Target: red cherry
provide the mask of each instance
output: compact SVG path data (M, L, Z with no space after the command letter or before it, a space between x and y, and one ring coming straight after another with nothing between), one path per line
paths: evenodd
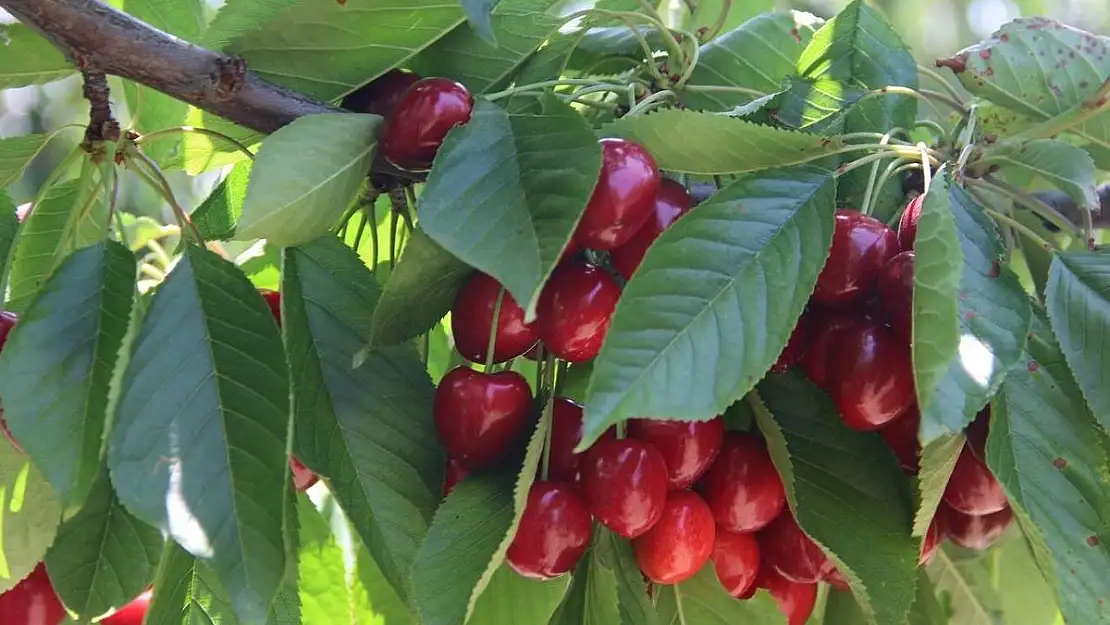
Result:
M921 448L918 436L921 416L916 403L906 411L878 430L884 440L898 458L902 469L909 474L915 474L919 471Z
M723 419L719 416L707 421L691 421L634 419L629 421L629 436L643 441L653 446L662 454L667 466L668 485L671 490L680 490L688 488L709 469L718 455L723 441L725 428Z
M898 253L885 265L879 278L879 299L886 319L897 335L908 343L912 341L914 267L915 255L912 251Z
M801 363L802 369L813 384L827 391L831 388L829 363L832 359L832 349L834 340L844 329L861 325L866 322L853 312L845 311L820 311L812 314L809 333L809 342L802 356Z
M445 374L436 391L433 409L435 426L438 439L450 456L467 469L476 470L488 467L504 458L526 427L532 403L531 389L526 379L515 371L504 371L492 374L484 373L460 366Z
M369 83L355 90L344 98L341 105L345 109L359 113L368 113L385 117L390 115L395 109L401 98L410 87L421 79L420 75L410 71L401 69L392 69Z
M267 289L258 289L259 294L263 297L270 309L278 326L281 327L282 323L281 314L281 296L280 292Z
M914 249L917 230L917 226L920 216L925 196L923 195L918 195L911 200L907 205L899 220L897 237L901 251L910 251Z
M152 590L146 590L136 598L114 613L110 616L99 622L104 625L142 625L150 604L152 594Z
M839 569L834 566L828 569L822 580L830 585L835 590L843 592L847 592L850 591L850 586Z
M571 362L583 362L596 357L600 350L620 295L620 287L612 277L599 267L585 263L573 263L557 267L544 288L538 303L536 324L544 344L556 357Z
M873 322L857 324L838 333L833 342L829 365L831 394L845 424L852 428L865 431L877 429L890 422L910 408L916 398L910 351L909 347L894 336L890 330Z
M1013 522L1013 516L1012 509L1008 507L994 513L983 515L967 515L942 504L943 511L938 511L938 514L943 514L943 527L945 535L954 543L963 548L979 551L985 550L994 544L1005 532Z
M939 548L943 532L941 526L942 522L939 511L930 524L928 528L919 553L919 566L927 565L933 558Z
M641 263L649 247L661 234L683 215L693 209L693 200L683 185L671 179L663 178L659 190L654 199L654 211L643 226L639 228L627 242L613 249L610 254L610 259L614 267L626 280L630 279Z
M822 580L828 571L833 565L818 545L814 543L797 524L789 508L759 533L762 560L771 566L780 574L792 581L803 583L815 583Z
M708 506L701 497L690 491L680 490L669 493L660 520L647 532L633 541L634 552L641 571L654 582L664 584L677 584L690 578L708 562L713 551L716 534L713 516Z
M402 94L392 114L386 119L380 134L380 148L383 155L396 166L411 169L425 169L430 167L439 148L447 134L453 127L463 125L469 121L474 103L474 98L467 88L461 84L445 78L426 78L418 81Z
M882 222L859 212L846 210L836 210L835 229L828 259L818 278L811 300L824 305L842 307L866 299L873 291L882 268L899 250L896 233Z
M809 342L810 326L810 321L807 314L803 314L798 320L790 336L786 345L771 368L771 372L780 373L785 372L800 362Z
M637 143L620 138L605 138L600 140L602 151L602 165L599 178L573 237L584 247L599 250L611 250L629 241L640 227L644 225L652 215L653 201L661 185L661 177L656 164L649 152Z
M712 557L718 578L725 590L734 597L740 598L754 588L760 561L760 554L758 542L753 534L744 534L718 529Z
M469 470L462 466L459 462L454 459L448 459L445 468L445 478L443 490L443 498L446 498L453 490L457 484L463 480L470 474Z
M581 441L583 428L583 409L578 403L564 397L556 397L553 403L548 474L552 479L572 483L578 481L579 463L582 454L577 454L573 451ZM615 430L611 427L602 435L601 439L615 439Z
M451 310L451 326L456 348L467 359L476 362L485 362L496 303L502 288L501 284L489 275L477 272L458 293ZM492 363L504 362L526 353L538 343L538 332L535 327L524 322L525 313L508 291L504 292L498 317L497 328Z
M812 614L816 604L817 594L817 585L813 583L796 583L785 578L767 566L761 566L757 585L768 590L782 612L788 618L788 625L805 625Z
M0 595L0 623L15 625L56 625L68 619L67 613L57 595L49 578L44 564L40 562L29 575L12 588Z
M536 579L550 579L564 574L573 569L588 547L592 528L590 516L585 503L570 485L559 482L535 482L530 490L526 506L515 536L507 552L507 560L514 571L525 577Z
M730 432L725 435L719 455L701 480L701 490L719 525L726 530L737 532L755 532L773 521L784 509L786 500L784 487L762 440L752 435Z
M295 457L290 457L290 465L292 472L295 489L299 492L304 492L317 483L319 479L317 474L303 464Z
M1001 486L984 462L974 454L970 445L966 444L961 452L943 495L944 502L957 511L969 515L985 515L999 512L1008 506L1007 498Z
M634 439L612 439L598 441L581 459L579 473L582 493L594 518L616 533L627 538L636 538L647 532L661 517L667 497L667 477L666 464L661 454L651 446Z

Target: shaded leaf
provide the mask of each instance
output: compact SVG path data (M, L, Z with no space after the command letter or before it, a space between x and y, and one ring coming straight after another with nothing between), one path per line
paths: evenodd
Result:
M17 214L17 208L6 192L0 188L0 277L6 276L9 263L19 230L20 225Z
M234 39L262 28L271 20L285 9L297 4L299 0L228 0L225 4L220 8L203 34L202 44L206 47L220 49L224 48Z
M26 455L19 452L4 439L0 439L0 592L7 591L33 571L53 542L61 519L62 507L46 480Z
M540 581L524 578L512 570L507 564L503 564L493 576L484 592L478 597L473 616L466 622L470 625L501 625L509 623L516 625L546 625L563 598L569 586L570 580L568 575L552 580Z
M948 482L967 438L961 432L943 435L935 439L923 447L916 483L918 495L918 503L914 521L913 536L924 537L936 514Z
M617 587L618 609L623 624L654 625L659 622L655 608L647 594L643 574L639 567L630 542L620 537L600 524L595 524L593 552L600 565L613 572Z
M1082 149L1059 140L1043 139L1015 145L1004 143L986 153L983 164L997 164L1008 170L1017 170L1037 175L1058 188L1074 200L1081 210L1098 210L1099 201L1096 189L1097 177L1095 165L1090 155Z
M0 44L4 52L0 56L0 90L46 83L68 77L76 71L57 47L31 28L19 23L0 25Z
M224 179L212 191L207 197L191 214L191 219L205 240L228 240L234 236L236 225L241 215L250 177L252 161L241 161L235 165Z
M762 625L785 625L786 619L769 594L761 589L751 600L739 601L733 598L724 590L716 576L713 564L709 563L690 579L677 585L657 586L659 619L662 625L733 625L739 623L750 623Z
M489 45L496 46L498 42L494 27L492 23L492 13L501 0L459 0L467 16L469 25L478 36Z
M613 572L601 564L597 555L596 545L600 534L596 531L593 535L593 547L582 557L573 573L570 587L549 621L549 625L607 625L619 623L618 599L616 578Z
M0 189L6 188L18 181L31 161L41 153L48 143L55 135L51 134L28 134L0 139Z

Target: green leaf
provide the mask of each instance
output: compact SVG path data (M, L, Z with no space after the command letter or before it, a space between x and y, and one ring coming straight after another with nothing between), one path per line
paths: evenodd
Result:
M187 132L182 138L182 164L188 174L195 175L250 159L237 147L224 139L211 135L193 132ZM185 124L221 133L247 147L251 153L255 153L264 136L254 131L241 127L213 114L194 107L189 107Z
M830 590L823 615L823 625L857 625L868 622L868 618L863 609L855 599L851 592L843 592Z
M659 619L662 625L732 625L742 623L765 625L785 625L786 619L769 594L761 589L751 600L739 601L730 596L719 583L713 564L709 563L692 578L679 584L668 586L657 586Z
M326 113L301 117L269 136L264 142L255 159L235 235L240 240L265 238L276 245L289 246L310 241L328 232L339 220L354 200L368 172L377 147L377 132L382 118L372 115Z
M1083 404L1082 394L1067 365L1064 354L1052 336L1047 320L1037 315L1027 349L1028 363L1015 366L994 403L986 461L1003 486L1012 505L1033 523L1025 530L1035 532L1047 548L1048 562L1040 562L1042 569L1054 571L1057 598L1067 621L1077 623L1110 623L1105 571L1110 570L1110 487L1105 476L1110 475L1110 455L1095 419Z
M468 625L501 625L509 623L516 625L546 625L563 598L569 586L569 576L547 581L538 581L525 578L513 571L507 564L503 564L493 576L483 593L478 597L473 616L467 621Z
M228 240L234 236L236 225L241 215L251 173L252 161L241 161L235 165L224 179L192 213L191 218L205 240Z
M811 293L830 246L833 227L835 181L827 171L808 167L766 171L746 177L724 188L671 227L651 246L642 266L624 290L593 372L587 396L583 447L592 443L609 426L635 416L703 420L713 418L750 390L776 360Z
M209 48L223 49L234 39L262 28L284 10L297 4L299 0L228 0L219 10L203 34L202 45Z
M154 296L137 337L123 384L108 454L113 484L122 503L139 518L160 528L192 554L209 561L228 592L237 615L249 623L263 620L281 582L286 560L283 532L284 487L287 472L286 441L290 425L288 373L279 335L271 313L246 277L235 266L209 251L191 245Z
M55 46L35 31L25 25L17 24L0 25L0 42L5 52L0 57L0 90L47 83L65 78L74 73L75 69Z
M701 47L697 65L687 84L691 86L722 86L741 87L767 93L777 91L786 77L794 73L798 59L822 21L811 14L798 11L782 11L759 15ZM689 108L716 111L727 111L751 101L753 96L722 91L683 90L679 93L681 101ZM711 0L700 4L714 4Z
M53 543L62 513L62 507L46 480L26 455L22 454L4 440L0 445L0 593L8 590L29 574L43 558L49 546Z
M620 622L616 579L614 573L600 563L595 548L591 548L579 562L573 574L570 587L550 620L548 625L614 625ZM598 542L599 533L595 532L593 536L594 545Z
M824 76L815 78L791 77L787 79L785 91L777 98L777 110L774 118L787 127L813 133L835 134L842 131L847 116L853 109L854 105L864 98L868 91L840 80Z
M643 574L636 560L631 543L612 532L599 524L595 524L594 535L594 551L599 563L606 568L613 572L617 587L618 606L622 624L655 625L659 620L651 600L647 595Z
M335 237L327 236L285 252L282 283L284 324L283 328L292 373L295 429L294 454L314 471L329 478L330 488L395 590L403 599L411 595L407 575L429 525L442 488L443 453L435 441L432 408L434 389L411 344L370 351L362 367L351 368L355 352L367 342L367 329L381 290L358 256Z
M13 247L15 245L20 225L17 214L17 208L6 191L0 188L0 279L6 275Z
M405 247L403 255L387 281L380 301L375 309L370 328L370 344L380 346L401 343L428 331L449 311L458 292L473 273L473 269L444 249L418 228Z
M1062 351L1088 404L1105 429L1110 429L1110 354L1106 353L1105 347L1110 338L1110 252L1102 250L1095 252L1060 252L1053 258L1046 292L1048 314Z
M54 136L54 134L29 134L0 139L0 189L4 189L19 181L28 165L39 155Z
M842 146L840 140L770 127L721 114L666 109L649 114L621 118L603 129L606 135L623 137L639 142L650 151L661 169L676 172L704 175L743 173L806 163L830 154Z
M347 0L343 3L329 0L320 2L300 2L279 13L269 13L262 7L251 14L268 17L264 24L254 24L240 34L224 30L235 37L225 47L227 52L243 57L253 71L266 79L320 99L334 100L401 64L463 22L466 16L458 2L438 0Z
M468 124L451 132L440 150L418 205L421 226L430 237L463 262L496 277L533 318L541 288L565 249L578 220L593 191L601 164L600 146L584 117L550 93L542 99L542 112L509 113L490 102L479 100Z
M966 439L962 431L954 434L942 435L924 446L921 453L920 467L916 481L918 495L918 504L914 521L913 536L925 537L936 514L948 482L965 443Z
M495 29L492 23L492 13L501 0L459 0L467 16L468 22L472 30L485 42L490 46L497 47L498 43Z
M721 19L721 12L727 10L719 35L723 37L752 19L758 19L758 14L773 11L777 3L772 0L750 0L746 2L726 4L724 0L699 0L691 11L683 11L681 26L684 30L699 34L702 29L709 30L715 27Z
M107 467L103 464L84 505L76 515L68 519L60 526L56 540L46 555L45 561L55 590L69 608L82 617L91 618L102 614L112 607L121 607L138 595L152 582L163 549L164 539L157 529L138 520L123 508L112 489Z
M937 595L937 590L924 569L918 569L916 597L908 620L906 625L949 625L949 618ZM826 620L826 625L833 625Z
M916 240L914 244L912 349L914 373L919 407L928 407L937 385L944 376L959 352L960 342L959 314L957 297L964 268L964 260L953 212L950 186L954 185L948 169L944 168L943 172L934 178L922 205Z
M109 385L120 349L128 329L136 278L134 254L114 241L83 248L67 258L47 282L11 332L0 355L0 390L5 418L13 435L34 459L65 506L72 509L79 508L100 471L102 439L108 407Z
M766 406L756 405L756 420L768 443L769 450L784 483L791 508L800 527L829 554L851 586L856 599L872 624L902 623L914 601L919 547L911 536L912 502L895 460L880 438L844 427L831 400L796 372L783 375L771 375L757 389Z
M340 617L350 613L354 588L349 582L345 560L344 546L339 543L328 521L307 497L297 497L299 535L298 570L298 590L302 605L302 615L307 623L352 622L350 618Z
M1097 177L1095 165L1090 155L1081 148L1054 139L1042 139L1015 145L1003 142L986 154L982 163L1000 165L1007 171L1015 169L1037 175L1058 188L1085 210L1098 210L1099 201L1096 189Z

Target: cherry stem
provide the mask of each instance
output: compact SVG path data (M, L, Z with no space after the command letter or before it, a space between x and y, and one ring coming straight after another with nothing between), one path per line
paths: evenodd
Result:
M506 289L502 286L499 290L495 303L491 321L491 325L487 345L487 351L485 359L485 366L486 372L490 370L493 364L496 341L500 314L504 297L506 293Z
M732 7L733 0L723 0L722 5L716 20L712 26L703 37L703 41L706 42L713 40L723 30Z
M398 237L399 217L396 211L390 210L390 225L389 248L389 264L391 272L395 268L398 257L398 252L397 245Z
M921 152L921 162L923 173L923 192L927 193L931 185L932 175L932 168L929 160L928 149L927 145L923 142L919 142L917 145Z
M928 128L937 134L939 139L947 138L948 132L939 122L929 119L919 119L914 124L914 128L923 127Z
M877 152L841 165L837 169L835 175L838 178L856 169L877 161L890 158L896 158L900 160L907 160L905 155L895 152Z
M255 155L246 145L227 135L207 128L186 125L182 126L170 127L143 134L133 140L137 144L141 144L156 139L175 134L184 134L193 133L221 140L232 146L251 160L254 160Z
M842 134L837 137L844 141L849 141L857 139L862 139L875 140L879 141L879 145L890 145L913 146L912 142L907 140L900 140L893 137L900 134L909 138L909 132L903 128L897 127L886 133L872 132L858 132Z
M750 96L754 99L766 96L767 94L759 90L745 87L722 85L684 85L681 90L698 93L730 93Z
M860 212L865 215L870 215L873 204L873 194L876 190L875 186L879 173L880 161L876 160L872 166L864 196L863 204L860 208ZM883 135L880 141L880 145L887 145L892 139L893 135L898 129L893 129Z
M187 232L194 238L194 242L202 247L206 247L205 241L199 230L192 221L189 215L177 201L169 184L158 165L132 143L124 143L123 148L128 160L137 166L132 170L145 182L163 197L170 206L183 232ZM143 167L149 170L144 172Z
M1006 182L988 174L981 180L971 179L967 181L970 186L985 186L989 189L998 192L1027 207L1041 218L1051 223L1061 230L1075 236L1079 233L1077 228L1071 221L1044 202L1031 194L1025 193Z
M876 188L878 194L891 177L912 169L922 169L922 165L918 162L905 163L899 159L890 163L886 169L880 176ZM896 224L901 214L904 210L904 205L894 216L888 225Z
M541 416L541 423L546 423L545 441L542 458L541 471L541 479L546 481L549 473L551 450L553 407L555 396L554 388L555 384L556 361L552 353L541 354L543 365L543 373L540 391L544 397L544 406Z
M677 96L672 90L664 90L655 93L649 96L638 103L627 112L624 116L629 117L645 113L653 109L663 105L663 101L669 98L677 102Z
M955 100L959 102L963 102L963 95L944 77L938 72L924 65L918 64L917 69L918 73L926 76L932 79L936 82Z
M992 209L984 207L985 212L997 221L1005 224L1022 234L1044 249L1049 251L1053 251L1057 249L1055 245L1036 234L1031 228L1008 216ZM980 203L984 203L984 199L978 193L972 192L972 194Z

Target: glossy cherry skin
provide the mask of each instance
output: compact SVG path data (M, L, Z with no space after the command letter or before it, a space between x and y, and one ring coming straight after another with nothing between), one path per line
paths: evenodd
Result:
M498 281L485 273L476 272L457 294L451 310L451 326L456 348L466 358L474 362L485 363L487 354L491 329L498 297L503 287ZM524 354L538 344L539 337L535 326L524 322L525 313L508 291L504 292L499 313L492 362L501 363Z
M879 299L885 319L899 337L909 344L912 340L913 295L915 252L910 251L897 254L885 265L879 279Z
M456 485L467 477L471 472L454 459L448 459L445 466L445 476L443 490L443 498L445 498L452 492Z
M700 489L711 509L718 524L725 530L744 533L755 532L772 522L784 509L786 500L784 487L762 440L752 435L729 432L725 435L719 455L700 482Z
M651 529L633 541L634 554L642 572L655 583L674 584L687 580L699 571L709 560L713 552L716 536L716 529L712 513L702 498L691 491L681 490L669 493L660 519Z
M812 614L816 604L817 594L817 585L813 583L797 583L785 578L769 567L762 565L757 581L757 586L767 589L779 607L780 611L787 617L788 625L805 625Z
M943 525L946 522L940 518L939 511L930 524L922 543L919 555L919 566L925 566L933 559L937 552L944 534Z
M0 623L7 625L57 625L64 620L68 620L68 616L50 581L44 564L40 562L29 575L12 588L0 595Z
M143 621L148 610L152 595L152 590L147 590L107 618L99 622L104 625L142 625Z
M925 196L923 194L915 197L908 203L899 220L897 236L898 242L901 250L906 251L912 251L914 248L918 224Z
M760 564L759 544L754 534L744 534L718 528L712 558L717 576L724 589L733 597L740 598L754 588Z
M759 538L762 560L789 580L801 583L815 583L822 580L833 566L824 553L797 524L789 510L784 510L775 521L759 532Z
M419 74L404 69L392 69L346 96L342 102L342 108L359 113L367 113L387 117L394 111L403 96L408 89L422 78Z
M298 492L304 492L317 483L319 479L317 474L307 467L296 458L291 456L290 461L290 465L293 477L293 481L295 488Z
M536 324L545 347L558 358L571 362L582 362L593 359L599 353L620 296L620 288L616 281L600 267L586 263L572 263L557 267L546 284L538 302Z
M281 312L281 295L279 291L275 291L268 289L258 289L259 294L261 295L267 304L271 311L275 320L279 327L282 325Z
M835 567L831 567L827 571L822 580L830 585L835 590L843 592L850 591L850 585L844 577L840 570Z
M585 552L589 544L592 527L590 515L585 503L571 485L560 482L545 481L534 483L529 492L527 503L518 529L507 553L507 560L514 571L523 576L534 579L552 579L572 570Z
M578 482L579 463L583 454L578 454L573 451L581 441L583 430L583 407L566 397L556 397L553 403L548 474L551 479L570 483ZM602 435L601 440L616 439L615 430L611 427Z
M666 464L661 454L651 446L634 439L612 439L599 441L584 454L579 464L580 488L594 518L617 534L630 539L639 537L651 529L662 516L667 497L667 475Z
M864 300L873 292L883 266L899 251L896 233L881 221L855 211L837 210L833 240L827 261L819 277L811 300L822 305L842 307Z
M864 323L844 329L834 339L830 356L830 393L845 424L854 429L865 431L879 429L909 409L916 400L915 385L912 369L910 348L887 328L874 323Z
M629 240L610 252L610 259L616 271L626 279L630 279L641 263L648 249L655 240L676 221L693 208L693 200L683 185L669 178L663 178L654 200L654 209L646 223L637 230Z
M672 490L682 490L690 487L709 469L719 452L724 438L725 428L723 419L719 416L707 421L698 422L690 421L633 419L628 422L629 436L643 441L653 446L662 454L667 466L668 487Z
M799 318L790 336L786 345L771 368L771 372L782 373L799 364L809 344L811 324L809 315L804 313Z
M597 183L582 215L574 235L575 240L584 247L597 250L611 250L629 241L634 235L652 216L654 201L661 184L661 176L653 158L647 150L635 142L617 138L600 139L602 154L602 166Z
M1008 507L1008 502L1002 487L986 465L973 451L971 445L965 443L943 495L944 502L957 511L969 515L985 515L999 512Z
M474 103L474 98L467 88L461 84L445 78L426 78L418 81L403 93L394 110L386 119L380 134L380 148L383 155L398 167L409 169L426 169L430 167L439 148L447 134L453 127L463 125L469 121Z
M920 464L921 445L918 437L921 415L916 403L906 411L887 424L880 428L879 432L888 446L898 458L902 469L907 473L914 474L918 472Z
M811 312L811 319L808 342L801 359L801 367L810 381L823 390L829 391L831 387L831 380L829 364L833 355L833 344L837 336L845 329L860 326L867 323L853 311L822 311Z
M943 527L945 535L955 544L966 549L981 551L990 547L1003 535L1013 522L1012 508L1007 507L997 512L985 515L966 515L942 504L943 511L937 514L943 514Z
M480 372L461 366L447 373L436 390L433 409L434 421L438 439L450 457L469 470L477 470L491 466L502 460L525 430L532 405L531 389L524 377L512 370L489 374Z

